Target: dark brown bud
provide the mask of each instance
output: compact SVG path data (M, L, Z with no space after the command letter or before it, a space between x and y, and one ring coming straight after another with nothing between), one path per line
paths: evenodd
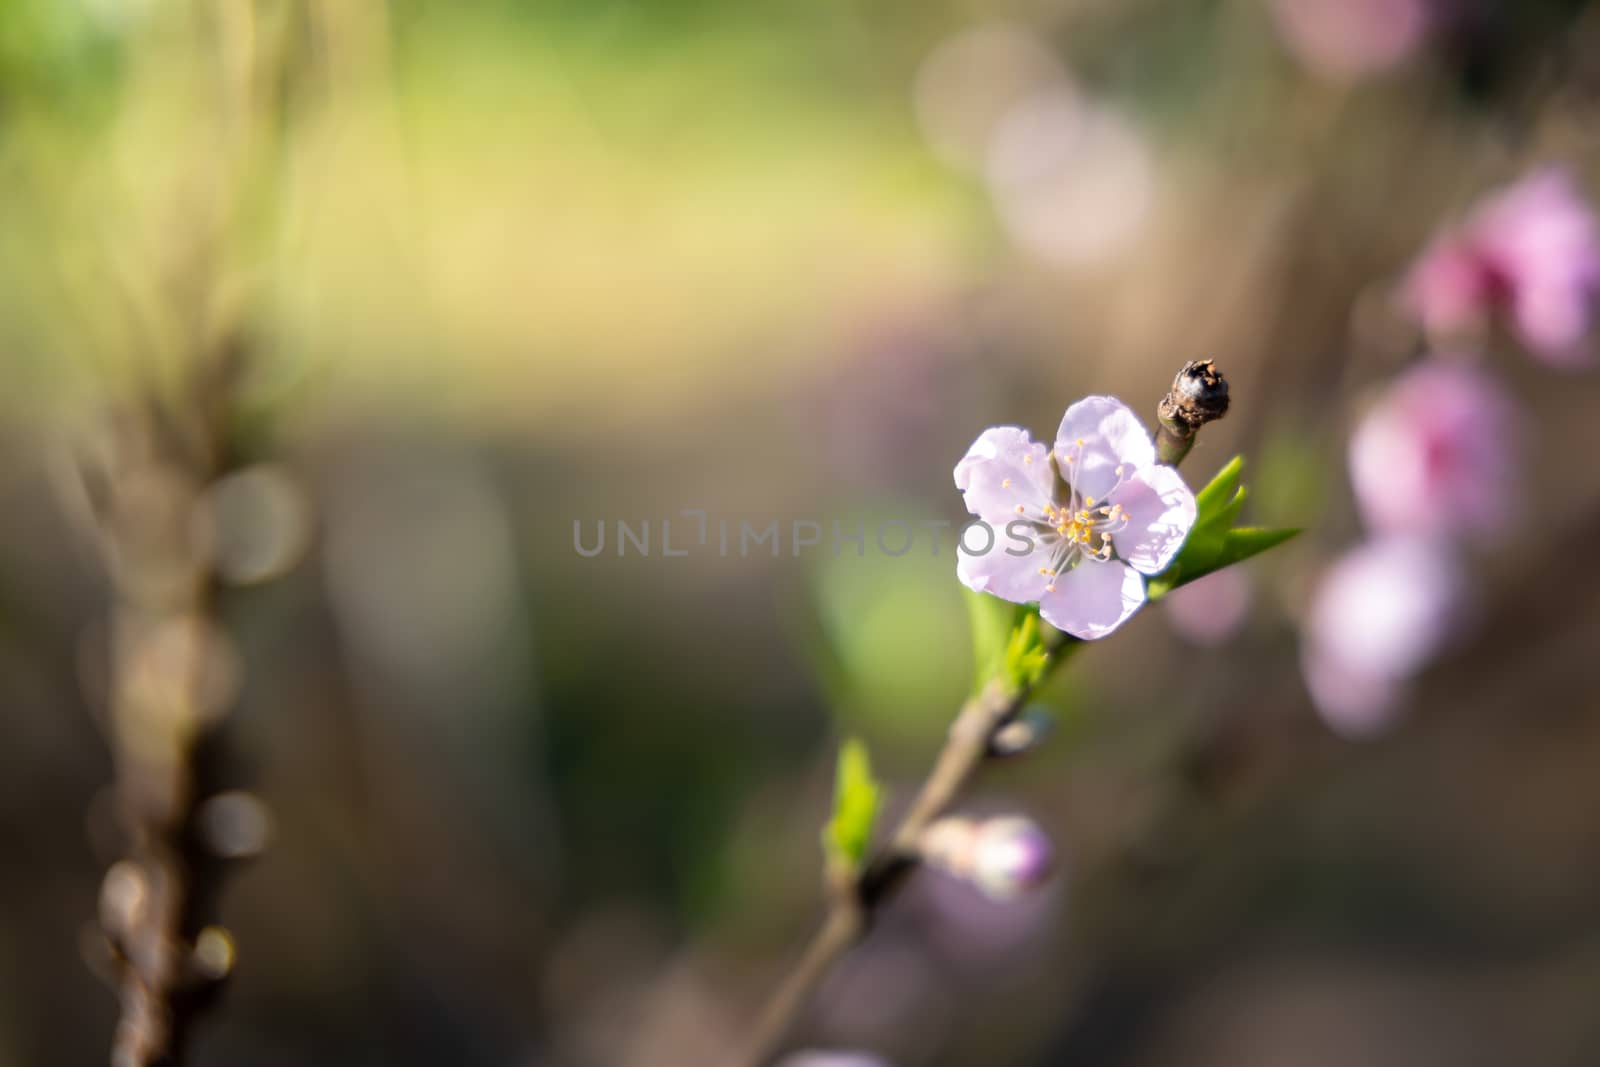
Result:
M1159 460L1164 463L1177 466L1192 447L1195 436L1201 427L1224 416L1229 408L1228 385L1222 373L1211 360L1187 362L1175 378L1171 388L1158 405L1159 428L1156 437Z

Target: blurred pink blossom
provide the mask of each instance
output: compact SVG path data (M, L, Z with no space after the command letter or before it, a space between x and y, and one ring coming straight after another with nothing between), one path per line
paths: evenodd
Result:
M1253 597L1251 583L1246 571L1240 567L1228 567L1180 587L1165 597L1163 611L1169 622L1178 633L1192 643L1203 646L1219 645L1235 635L1247 620Z
M1556 366L1578 366L1589 362L1590 353L1583 343L1590 326L1600 279L1600 224L1563 169L1552 167L1540 170L1482 203L1463 224L1440 234L1414 266L1406 282L1406 297L1427 330L1437 336L1481 327L1491 313L1506 314L1517 337L1535 355Z
M998 900L983 893L973 882L947 877L918 878L907 892L908 907L920 925L918 935L932 944L942 956L970 972L1015 965L1020 955L1055 922L1065 900L1061 879L1052 879L1034 892L1022 894L1011 900Z
M1460 632L1466 603L1466 582L1450 543L1415 537L1389 537L1366 543L1339 559L1324 575L1314 595L1302 647L1302 663L1309 692L1327 723L1342 735L1357 737L1375 734L1388 725L1410 679L1421 670Z
M1378 534L1465 534L1491 536L1508 532L1508 518L1515 514L1518 478L1519 415L1511 399L1491 377L1468 365L1434 358L1414 368L1394 383L1359 425L1350 442L1349 461L1357 501L1369 527Z
M1159 194L1156 168L1150 143L1134 121L1114 109L1088 101L1069 85L1056 83L1027 96L1008 107L994 127L985 150L984 177L1001 223L1019 247L1045 261L1066 268L1084 268L1109 261L1128 251L1143 230Z
M809 1050L791 1054L781 1061L779 1067L888 1067L887 1062L875 1056L863 1052L847 1051L831 1051Z
M1414 54L1427 36L1432 19L1429 0L1272 0L1271 8L1281 38L1303 66L1318 77L1335 82L1351 82L1393 68Z

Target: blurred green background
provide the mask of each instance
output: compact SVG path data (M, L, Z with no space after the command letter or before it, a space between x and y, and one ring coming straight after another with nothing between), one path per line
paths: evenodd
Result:
M1220 644L1199 645L1156 608L1074 661L1045 694L1059 727L1039 754L984 774L971 809L1027 811L1052 834L1063 864L1050 890L1007 907L925 874L806 1014L797 1043L871 1049L895 1065L1588 1065L1600 1057L1600 703L1596 699L1599 376L1550 374L1508 349L1493 364L1532 418L1525 537L1473 562L1483 621L1477 638L1428 673L1396 730L1370 743L1341 742L1316 718L1300 680L1296 625L1318 569L1357 537L1342 446L1371 391L1407 364L1419 345L1390 293L1434 228L1539 161L1562 160L1591 191L1600 177L1600 10L1586 3L1434 3L1426 37L1382 69L1330 72L1305 59L1265 0L735 3L7 0L0 12L0 890L0 1065L104 1063L117 1005L81 957L104 869L122 852L108 810L104 622L112 595L64 486L73 456L137 396L173 399L217 324L247 322L250 347L227 430L238 463L260 474L240 550L260 564L218 607L243 671L226 727L231 775L273 812L272 847L231 879L223 907L240 965L194 1048L197 1064L685 1065L712 1062L741 1032L820 912L818 841L839 737L863 736L896 804L908 800L972 679L966 610L950 556L791 552L580 557L573 522L755 522L961 519L950 468L983 427L1015 423L1047 436L1072 399L1111 392L1148 416L1184 359L1216 358L1232 383L1233 414L1205 432L1184 470L1197 485L1239 451L1248 455L1252 519L1310 532L1246 568L1249 618Z

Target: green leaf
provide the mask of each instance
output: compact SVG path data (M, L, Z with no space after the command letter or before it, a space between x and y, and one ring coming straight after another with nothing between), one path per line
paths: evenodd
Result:
M1269 529L1234 526L1250 493L1240 482L1243 466L1243 457L1235 457L1196 496L1197 520L1179 554L1166 572L1147 580L1147 598L1155 601L1174 589L1234 563L1240 562L1288 540L1301 531L1297 529Z
M1046 647L1036 604L1013 604L985 594L969 593L968 605L973 634L976 671L973 692L977 693L998 677L1012 694L1032 686L1041 678L1049 663L1050 655Z
M1202 553L1190 551L1187 544L1173 565L1160 575L1149 579L1147 585L1147 599L1154 601L1175 589L1235 563L1241 562L1291 539L1302 531L1297 528L1270 528L1240 527L1227 531L1216 549Z
M1229 531L1218 568L1240 562L1285 542L1302 532L1299 528L1237 527Z
M1215 515L1233 499L1241 479L1244 461L1242 456L1236 456L1217 473L1207 485L1196 494L1196 502L1198 511L1197 524L1202 524Z
M831 867L851 872L859 869L869 847L881 800L882 790L873 773L865 745L858 738L849 738L841 746L837 765L833 814L822 834L824 851Z
M1044 644L1038 616L1035 610L1029 609L1012 631L1005 653L1002 676L1009 692L1018 693L1035 685L1042 677L1049 663L1049 653Z

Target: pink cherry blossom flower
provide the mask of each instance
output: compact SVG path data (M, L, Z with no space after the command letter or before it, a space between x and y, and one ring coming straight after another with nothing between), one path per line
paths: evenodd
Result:
M1554 365L1570 367L1589 363L1589 353L1583 342L1591 324L1595 298L1600 289L1600 221L1578 193L1566 171L1553 167L1540 170L1484 202L1463 224L1439 235L1411 270L1404 295L1427 330L1438 337L1481 327L1491 313L1505 313L1515 334L1531 353Z
M1338 560L1321 579L1307 619L1301 663L1309 691L1322 716L1335 731L1354 738L1376 734L1390 723L1411 678L1435 658L1462 629L1467 587L1455 555L1446 542L1410 537L1391 537L1368 542Z
M1509 532L1508 518L1516 514L1519 423L1517 409L1499 385L1485 373L1463 363L1432 359L1414 368L1394 383L1360 423L1349 444L1349 466L1358 504L1369 527L1379 534L1471 534L1486 538Z
M991 550L975 554L958 553L957 577L969 588L1018 603L1039 602L1041 616L1052 625L1084 640L1104 637L1126 621L1146 600L1142 575L1160 574L1176 556L1196 519L1196 500L1175 469L1157 463L1153 440L1133 412L1115 398L1096 396L1074 403L1064 414L1053 451L1031 440L1025 429L997 426L982 433L956 467L953 475L968 510L997 531Z
M1271 9L1281 38L1304 67L1316 76L1330 82L1350 83L1400 65L1420 47L1427 35L1433 19L1429 0L1273 0Z

